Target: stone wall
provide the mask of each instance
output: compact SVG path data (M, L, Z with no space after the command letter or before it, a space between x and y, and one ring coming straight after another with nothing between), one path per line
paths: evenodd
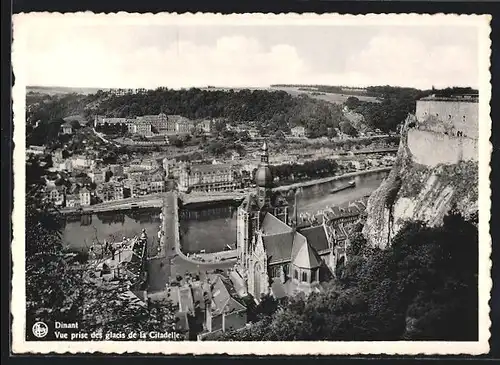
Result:
M478 160L478 140L466 137L456 137L436 132L424 130L409 129L407 137L408 148L412 155L414 162L431 167L441 164L456 164L460 161Z
M478 123L479 117L479 104L473 101L425 100L418 100L416 104L416 112L415 114L419 123L424 123L431 117L443 123L449 124L454 127L456 131L460 131L463 135L474 139L478 139L479 131Z

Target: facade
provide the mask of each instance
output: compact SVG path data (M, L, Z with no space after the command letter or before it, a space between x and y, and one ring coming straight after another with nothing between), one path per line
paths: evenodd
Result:
M151 124L152 128L153 128L159 133L168 129L168 120L167 116L163 113L158 114L160 115L148 115L137 117L137 121L145 122Z
M234 172L231 165L218 164L206 165L191 165L184 164L181 168L179 176L179 190L183 192L198 191L206 192L219 191L226 191L236 189L236 182L234 178Z
M212 131L213 121L209 119L208 120L204 120L200 122L199 121L198 127L200 130L206 134L210 134Z
M86 156L74 156L71 158L72 168L75 169L88 169L92 168L95 164L94 160Z
M85 187L84 187L80 190L79 194L80 200L80 205L83 206L90 206L91 204L91 198L90 191Z
M301 126L298 126L293 128L292 127L291 132L292 136L298 138L302 138L306 137L305 127Z
M175 123L175 129L176 133L190 133L192 132L194 127L194 123L192 121L188 120L180 120Z
M63 206L65 203L65 187L61 186L52 186L47 189L46 193L46 197L48 201L52 202L54 205L59 206Z
M66 207L70 207L75 208L80 207L80 199L78 195L76 194L68 194L66 197Z
M100 170L96 169L88 174L88 175L91 179L91 182L97 184L95 185L99 185L105 182L105 178L106 172L105 170Z
M164 174L161 170L157 170L149 174L149 182L148 191L151 193L160 193L165 191L165 179Z
M47 151L46 147L44 146L39 146L31 145L26 149L26 153L28 154L41 155L45 154Z
M145 121L138 121L136 120L132 122L127 124L128 130L130 133L135 134L143 135L144 136L153 134L152 133L152 127L150 123Z

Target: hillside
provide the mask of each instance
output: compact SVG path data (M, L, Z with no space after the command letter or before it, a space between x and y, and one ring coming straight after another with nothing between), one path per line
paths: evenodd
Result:
M448 212L453 209L458 211L466 218L473 216L478 211L478 168L477 139L465 137L457 137L437 131L424 123L418 124L415 115L409 115L404 125L396 162L388 177L370 197L367 206L368 219L362 232L372 246L384 248L389 245L392 239L406 222L422 221L431 226L439 226Z

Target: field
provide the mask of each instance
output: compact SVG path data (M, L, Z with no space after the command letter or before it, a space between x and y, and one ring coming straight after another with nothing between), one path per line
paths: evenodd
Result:
M319 92L311 90L302 90L298 87L276 87L243 87L239 88L217 87L201 88L209 91L215 91L220 90L225 91L233 89L234 91L246 89L251 90L265 90L269 91L278 90L284 91L295 97L301 95L306 95L312 98L326 101L335 104L342 104L351 96L356 96L359 100L368 102L379 103L380 101L376 97L360 95L354 95L335 93Z

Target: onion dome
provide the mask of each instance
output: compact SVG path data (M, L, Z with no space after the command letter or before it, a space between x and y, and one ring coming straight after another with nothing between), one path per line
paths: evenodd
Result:
M273 180L272 174L270 169L269 166L260 166L257 170L255 176L255 182L257 186L262 187L270 187L272 186Z

